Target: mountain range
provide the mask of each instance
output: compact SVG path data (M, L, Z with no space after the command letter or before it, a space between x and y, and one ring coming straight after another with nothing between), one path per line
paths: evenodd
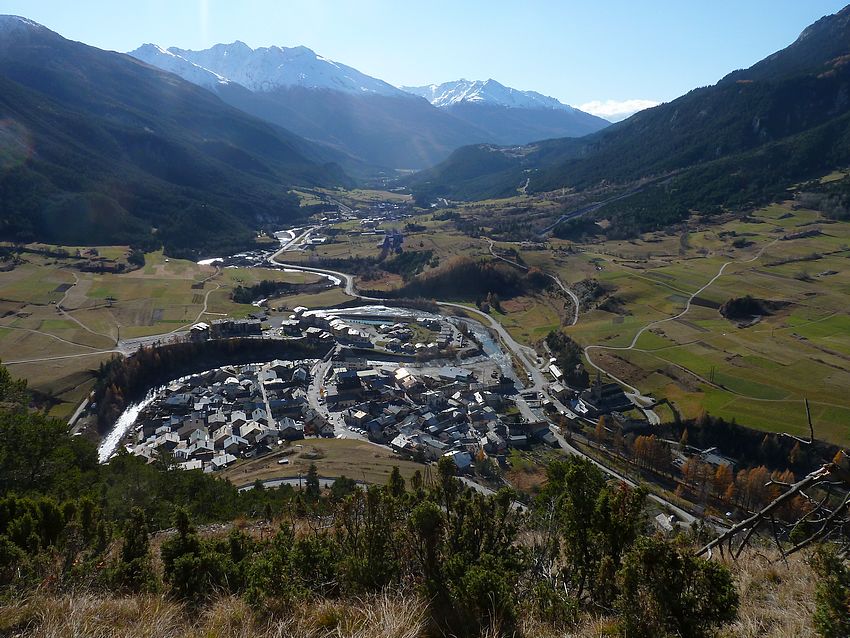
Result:
M599 212L616 214L610 233L621 234L667 225L688 215L694 208L706 211L752 206L779 196L790 185L850 163L850 5L834 15L824 17L803 31L796 42L747 69L734 71L712 86L696 89L671 102L639 112L628 119L581 138L555 139L521 146L473 145L456 150L447 161L410 177L409 184L423 204L436 198L475 199L514 195L521 186L530 193L566 188L579 190L599 186L625 189L641 180L667 178Z
M424 89L400 89L343 64L325 58L305 47L265 47L254 49L239 41L199 51L145 44L129 54L214 92L224 101L244 111L307 138L337 148L363 164L390 169L422 169L446 158L455 148L472 143L519 144L552 137L581 136L608 126L608 122L536 93L517 91L492 80L477 82L462 81L440 85L457 96L451 103L434 100ZM352 173L363 174L351 165L344 165Z
M303 213L291 191L294 186L351 186L364 177L402 167L418 168L443 160L405 180L422 204L438 198L478 199L567 188L579 190L603 186L613 193L630 194L594 213L611 219L608 233L622 235L673 224L691 213L748 207L781 196L789 186L850 163L850 11L850 6L809 26L794 43L747 69L734 71L719 81L612 125L536 92L514 90L493 80L456 82L402 89L325 58L304 47L252 49L241 42L195 51L146 45L127 55L72 42L26 18L0 15L0 239L71 244L125 243L146 247L162 245L173 255L216 254L250 246L259 228L273 228Z
M600 130L609 125L608 121L562 103L556 99L533 91L522 91L505 86L491 78L485 81L462 80L420 87L401 87L406 91L425 98L434 106L486 132L489 142L504 145L524 144L533 141L561 137L580 137Z
M265 224L276 225L299 214L298 201L288 190L293 186L345 186L353 183L335 161L338 154L228 106L207 90L120 53L108 52L66 39L36 23L16 16L0 16L0 202L0 239L81 245L121 243L150 247L161 243L173 255L239 249L251 244L258 228Z
M171 255L215 254L250 247L259 227L273 228L303 213L291 191L292 186L352 186L359 179L401 167L424 167L448 156L453 149L468 143L504 140L499 135L431 104L428 100L320 56L305 47L252 49L241 42L194 51L145 45L128 56L73 42L26 18L0 15L0 199L0 239L80 245L122 243L146 247L164 245ZM531 139L552 134L580 134L585 131L546 130L544 135L527 126L525 135ZM533 110L516 104L507 110L517 113ZM568 106L558 111L575 115Z

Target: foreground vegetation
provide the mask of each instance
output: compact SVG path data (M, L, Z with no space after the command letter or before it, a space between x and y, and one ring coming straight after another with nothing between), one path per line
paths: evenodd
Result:
M445 458L430 481L416 471L407 482L394 470L385 484L362 489L345 479L323 494L314 467L308 471L302 493L288 487L238 492L231 483L202 473L172 469L166 457L150 465L124 453L99 466L92 445L68 434L65 425L25 410L26 388L3 372L0 384L0 536L1 628L5 635L171 635L210 630L215 635L288 635L491 636L590 635L591 631L630 636L708 636L740 627L739 607L748 607L747 596L764 597L744 567L694 557L692 543L700 541L700 529L671 541L647 534L643 492L606 479L593 464L576 459L551 463L546 481L529 510L519 510L507 489L489 497L466 489L454 476L454 465ZM817 565L833 589L817 594L819 627L839 626L846 565L840 558L826 554ZM776 566L771 588L784 578L801 578ZM790 627L800 619L784 617L771 621L776 628ZM144 626L138 624L138 613L151 614ZM811 580L801 596L813 596Z

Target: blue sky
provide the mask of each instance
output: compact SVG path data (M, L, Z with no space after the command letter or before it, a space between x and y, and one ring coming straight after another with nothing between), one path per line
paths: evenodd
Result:
M399 0L137 0L131 4L114 0L0 0L0 12L24 15L70 38L103 48L127 52L145 42L195 49L240 39L253 47L306 45L320 54L397 85L416 85L459 79L495 79L515 88L536 90L571 104L602 112L630 100L667 101L695 87L711 84L731 70L746 67L792 42L803 28L821 16L838 11L848 0L526 0L433 0L426 2Z

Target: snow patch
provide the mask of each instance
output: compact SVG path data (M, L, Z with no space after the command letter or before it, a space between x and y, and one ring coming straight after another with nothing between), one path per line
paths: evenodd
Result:
M129 54L148 63L177 74L189 81L207 87L228 81L237 83L253 91L266 92L280 88L299 87L314 89L327 89L356 94L370 94L409 98L409 94L383 81L364 74L357 70L319 55L308 48L301 46L288 48L275 46L253 49L244 43L237 41L230 44L218 44L208 49L198 51L186 50L175 47L164 50L153 45L146 45Z
M538 109L548 109L572 112L577 110L557 100L534 91L523 91L505 86L493 79L473 81L462 79L457 81L418 87L402 87L403 90L426 99L438 108L444 108L464 102L471 103L492 104L509 108Z

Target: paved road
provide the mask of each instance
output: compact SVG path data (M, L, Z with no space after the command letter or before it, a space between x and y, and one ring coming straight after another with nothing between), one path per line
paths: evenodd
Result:
M321 360L316 363L311 370L311 380L307 390L307 397L308 405L333 425L335 438L354 439L368 442L368 438L355 432L348 430L341 412L330 413L325 398L322 394L322 388L325 388L326 377L332 366L333 361L329 358L325 360Z

